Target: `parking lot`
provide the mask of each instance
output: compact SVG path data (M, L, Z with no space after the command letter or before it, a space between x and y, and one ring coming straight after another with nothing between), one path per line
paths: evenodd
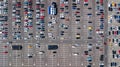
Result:
M120 5L119 7L120 1L116 0L112 1L113 0L109 0L108 3L109 3L108 6L108 36L109 34L108 39L108 46L109 44L108 49L108 55L109 55L108 59L109 57L108 62L108 66L111 67L115 66L120 67L119 63L120 63L118 60L119 58L119 48L120 44L119 37L119 29L120 31L119 26L120 26L119 23L119 11Z
M106 32L107 27L105 27L107 24L107 16L108 18L106 11L107 2L103 0L91 0L93 1L87 0L2 0L4 1L0 1L0 43L1 41L0 50L0 59L1 57L0 63L0 67L108 67L107 64L105 55L106 56L107 56L106 51Z

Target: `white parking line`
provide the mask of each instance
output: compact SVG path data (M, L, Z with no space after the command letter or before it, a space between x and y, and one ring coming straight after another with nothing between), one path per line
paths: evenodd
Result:
M9 66L11 66L11 63L9 63Z
M44 65L47 66L47 63Z
M57 63L57 66L59 66L59 63Z
M83 63L80 64L83 66Z
M71 64L68 65L71 66Z
M23 62L22 65L23 66L24 66Z

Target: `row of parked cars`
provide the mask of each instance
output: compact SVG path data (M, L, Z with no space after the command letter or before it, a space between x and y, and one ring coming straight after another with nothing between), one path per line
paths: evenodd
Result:
M0 15L1 13L0 18L0 40L4 40L8 39L8 15L7 17L8 11L8 1L3 1L5 2L1 1L0 4Z
M109 26L108 35L115 35L115 36L120 34L120 26L111 26L110 28Z
M36 3L36 38L38 39L42 39L46 38L45 31L46 30L45 27L45 1L37 0Z
M72 13L72 18L74 18L74 19L71 24L73 25L72 28L74 29L73 36L74 34L74 39L81 39L81 32L80 34L81 30L81 18L80 20L81 16L81 14L80 10L81 12L80 8L81 4L80 5L80 0L73 0L72 4L72 8L73 12L72 10L73 15Z
M24 1L24 5L23 3L24 9L24 40L31 39L33 38L33 13L34 11L32 6L33 4L32 0L28 0Z
M116 60L120 58L120 54L119 56L120 52L120 50L118 48L120 45L120 38L119 40L120 28L119 24L120 22L120 18L119 14L120 8L120 3L119 2L111 1L113 2L109 2L108 5L108 35L109 39L108 37L108 42L111 47L111 48L115 48L111 50L109 47L110 53L108 54L112 54L111 55L110 59L111 57L111 61L108 62L110 63L109 66L114 67L119 67L119 62Z
M21 24L22 24L21 19L21 10L18 8L21 8L21 2L20 2L13 0L12 3L12 35L14 40L18 40L22 39L21 32L21 27L22 29ZM16 5L17 5L17 6L16 7ZM18 7L18 5L19 5L19 6Z
M97 27L96 32L99 36L100 34L100 37L104 37L104 23L105 25L104 21L105 23L105 18L104 14L105 8L104 7L103 0L96 0L96 9L95 7L96 11L96 16L99 17L98 28Z
M59 13L60 11L59 17L61 18L59 18L61 21L60 20L61 24L60 22L59 27L60 29L59 34L61 38L59 39L69 39L69 35L68 37L69 33L69 28L70 24L69 20L70 22L69 17L69 13L70 15L69 10L70 8L68 3L70 2L67 0L60 0L60 9Z
M3 2L0 2L0 14L8 14L8 1L7 0Z
M96 0L96 6L95 11L96 9L96 15L99 19L98 24L98 28L96 30L96 34L98 34L101 38L102 36L102 40L104 36L104 31L105 27L104 29L105 22L105 18L104 13L105 15L105 9L104 5L105 5L103 1L105 0ZM103 56L105 56L102 52L99 57L100 62L100 66L98 67L104 67L104 65L105 57ZM103 51L104 50L103 47L106 42L105 43L103 39L103 42L102 42L100 47L99 45L99 49Z

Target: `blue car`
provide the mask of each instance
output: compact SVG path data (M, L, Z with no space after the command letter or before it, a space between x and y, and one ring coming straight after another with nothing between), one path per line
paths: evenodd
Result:
M75 10L78 8L74 6L73 7L72 5L72 9Z
M92 61L92 57L90 55L88 58L87 56L87 61L90 62Z
M118 32L118 36L120 33L120 29Z
M104 29L104 24L102 23L101 22L100 29Z

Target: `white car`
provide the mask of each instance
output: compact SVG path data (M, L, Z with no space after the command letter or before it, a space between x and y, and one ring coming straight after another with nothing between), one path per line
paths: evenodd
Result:
M16 22L20 22L22 20L16 19Z
M16 0L12 0L12 3L16 3ZM4 0L5 1L5 0ZM6 0L7 1L7 0Z
M46 15L42 12L41 11L40 16L44 16Z
M40 2L38 1L36 1L36 4L40 4Z
M79 4L80 4L80 0L76 0L76 3Z
M40 12L40 10L36 10L36 12Z
M75 48L80 46L80 44L76 44L72 45L72 48Z
M32 14L32 12L30 11L28 11L28 14Z
M55 24L56 22L56 18L52 18L52 23Z
M39 55L40 53L41 55L45 53L44 51L39 51Z
M29 30L29 28L24 28L24 32L28 32Z
M24 5L23 8L28 8L28 6L26 5Z
M12 12L16 12L15 8L14 10L13 8Z
M40 14L36 14L36 18L41 16L40 15Z
M52 37L54 35L52 33L48 33L48 37Z
M12 16L16 16L17 15L13 13Z
M43 2L45 0L40 0L40 2Z
M75 52L71 54L74 56L78 56L80 54L76 52Z
M65 2L64 3L64 4L68 4L68 1L67 1Z
M32 22L33 21L29 19L28 22Z
M21 16L17 15L16 14L16 18L21 18Z
M64 13L60 13L60 17L61 19L65 19Z

